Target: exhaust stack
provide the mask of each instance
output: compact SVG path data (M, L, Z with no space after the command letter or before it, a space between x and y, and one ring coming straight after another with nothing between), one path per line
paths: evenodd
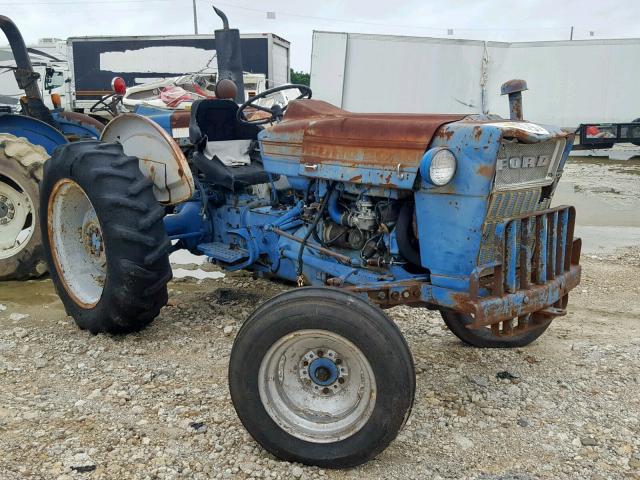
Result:
M226 15L219 9L213 6L214 11L221 19L223 23L223 28L215 30L215 43L217 55L218 73L218 81L225 79L233 81L237 87L235 102L241 104L245 102L245 91L243 79L243 66L241 53L240 34L238 29L231 29Z
M37 83L40 76L33 68L26 44L19 30L13 21L6 16L0 15L0 28L5 34L12 52L17 67L14 72L17 84L20 89L24 90L26 98L25 104L21 100L21 105L29 116L44 121L55 128L59 129L58 125L51 113L45 105Z
M501 95L508 95L510 111L510 120L523 120L522 92L528 90L526 81L521 79L512 79L501 85Z

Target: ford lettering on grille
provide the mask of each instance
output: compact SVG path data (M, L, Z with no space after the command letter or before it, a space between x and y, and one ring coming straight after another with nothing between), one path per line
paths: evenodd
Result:
M499 158L497 161L497 170L502 170L506 168L516 169L521 168L529 168L544 167L549 165L551 161L551 156L547 155L541 155L537 156L525 156L521 157Z
M564 139L559 140L528 144L519 142L505 141L501 144L496 161L496 169L494 190L509 190L533 186L544 186L552 183L558 169L566 143Z

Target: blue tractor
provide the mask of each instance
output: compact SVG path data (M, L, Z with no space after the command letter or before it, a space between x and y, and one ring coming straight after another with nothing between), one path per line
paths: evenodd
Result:
M0 280L29 278L39 276L46 272L46 266L39 223L39 209L38 186L42 178L42 165L55 148L70 141L99 137L103 124L86 115L58 110L50 111L45 105L37 82L39 75L33 69L27 48L17 26L8 18L0 15L0 27L7 37L16 63L16 67L8 67L14 72L18 87L26 93L20 100L21 114L15 114L10 106L0 107Z
M239 331L230 356L229 382L232 401L243 424L257 441L278 458L333 468L358 465L378 455L396 436L410 415L415 393L414 363L403 335L382 309L402 305L438 310L451 331L465 343L478 347L520 347L530 344L546 330L554 318L566 314L568 293L580 283L580 240L573 237L575 212L572 206L549 207L573 141L571 132L521 120L523 81L512 81L502 86L511 103L511 119L482 115L357 114L314 99L309 88L298 84L275 87L240 105L232 99L201 100L192 105L187 140L181 145L170 136L170 116L158 123L137 114L122 114L107 125L100 140L61 145L46 164L41 197L41 222L52 279L67 311L80 327L94 332L125 333L145 328L167 302L167 283L171 277L168 253L185 248L231 271L242 269L292 282L297 287L258 306ZM216 33L220 75L229 80L241 78L237 52L238 31L226 27ZM298 98L285 105L264 106L259 101L285 89L298 88Z

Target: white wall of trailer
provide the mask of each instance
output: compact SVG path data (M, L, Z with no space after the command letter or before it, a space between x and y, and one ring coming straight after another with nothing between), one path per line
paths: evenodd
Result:
M480 113L485 112L508 116L508 101L500 95L500 85L509 79L524 78L530 88L524 95L524 112L527 119L537 122L572 127L588 122L627 122L640 117L640 91L637 87L637 80L640 76L640 39L563 41L514 43L326 32L315 31L313 37L311 84L315 97L353 111L376 112Z
M290 75L289 42L274 35L270 37L271 46L270 50L271 54L271 62L269 70L269 86L272 87L284 84L289 83L290 79Z

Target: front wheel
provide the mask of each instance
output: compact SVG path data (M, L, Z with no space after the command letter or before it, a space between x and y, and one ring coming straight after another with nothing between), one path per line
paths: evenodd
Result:
M286 292L266 302L253 313L240 330L233 346L229 369L230 391L234 406L242 422L252 436L266 449L281 459L332 468L350 467L364 463L383 451L397 435L410 414L415 392L414 366L408 346L395 324L378 308L351 294L335 289L309 287Z
M46 164L41 193L41 230L48 233L44 236L45 251L54 285L68 313L80 327L92 332L125 333L142 329L154 319L167 301L167 283L171 277L168 255L169 242L163 224L164 209L158 205L152 191L152 184L140 171L137 158L125 155L121 145L89 141L68 144L57 149Z

